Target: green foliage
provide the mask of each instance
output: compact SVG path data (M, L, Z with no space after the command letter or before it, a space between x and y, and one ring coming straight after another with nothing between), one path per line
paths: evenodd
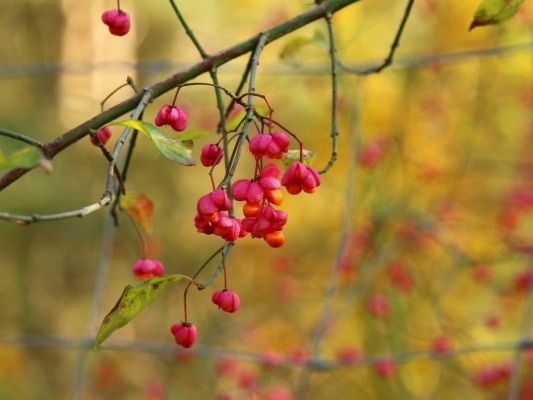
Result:
M0 167L7 168L21 167L24 168L32 168L42 163L44 159L42 152L37 148L33 146L26 146L14 152L7 156L0 151Z
M95 340L95 347L99 347L113 332L127 324L143 310L162 294L170 283L177 282L181 280L185 276L175 274L156 277L126 286L121 296L116 304L103 320Z
M483 0L475 12L473 21L470 26L469 31L476 27L497 24L513 17L518 11L521 5L526 0Z
M180 136L181 140L171 139L167 137L154 125L146 121L134 120L127 120L108 124L111 125L117 125L126 126L137 130L141 132L154 143L157 148L164 156L173 161L186 166L191 166L196 164L192 155L193 143L191 139L200 137L204 134L198 131L185 133Z

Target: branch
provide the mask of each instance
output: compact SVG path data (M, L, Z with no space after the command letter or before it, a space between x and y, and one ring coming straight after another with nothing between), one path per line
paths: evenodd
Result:
M410 15L411 10L415 0L408 0L408 2L394 40L392 44L389 52L387 56L382 63L365 69L361 69L353 67L349 67L345 65L339 60L338 62L339 66L342 70L346 72L351 73L358 75L367 75L380 72L384 69L392 64L395 52L399 45L399 43L408 19Z
M181 84L254 50L262 34L267 37L265 45L274 41L312 22L324 17L329 13L333 14L343 8L361 0L326 0L310 10L280 24L231 47L214 54L204 59L200 62L171 76L166 79L147 88L153 95L153 99L157 98ZM88 134L90 129L97 129L132 110L140 103L142 93L135 95L111 108L97 115L48 143L43 145L43 151L46 158L51 159L62 151ZM0 191L7 187L28 172L32 168L14 168L0 178Z
M123 189L123 183L116 165L116 161L121 149L132 130L131 128L126 128L121 135L114 148L111 155L104 148L106 157L109 162L108 174L104 193L99 201L79 209L72 211L53 214L39 215L18 215L0 212L0 219L6 220L12 222L23 225L35 222L48 221L78 217L83 217L100 209L109 204L113 198L114 184L116 178L121 189ZM132 114L132 119L137 119L141 116L151 99L151 93L148 89L142 96L141 100Z
M318 172L322 174L326 172L333 166L337 159L338 153L338 143L337 139L339 135L338 126L337 110L338 108L338 79L336 45L332 21L331 20L331 14L326 14L326 21L328 32L329 48L331 68L331 131L330 135L331 139L331 153L330 158L327 164L323 169Z

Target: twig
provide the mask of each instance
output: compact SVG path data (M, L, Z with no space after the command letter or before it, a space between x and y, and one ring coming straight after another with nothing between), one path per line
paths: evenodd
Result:
M358 75L367 75L380 72L392 64L395 53L399 45L400 40L402 35L408 19L410 15L414 0L408 0L403 16L397 31L393 42L392 42L390 50L386 58L380 64L367 68L361 69L354 67L349 67L344 64L338 59L338 64L341 69L345 72L352 73Z
M318 172L322 174L325 173L333 166L337 159L338 153L338 148L337 139L339 135L337 115L338 104L338 79L336 45L333 27L331 19L331 14L327 14L325 18L328 30L329 45L329 49L331 64L331 135L330 133L331 141L331 153L330 158L327 164L323 169Z
M118 180L120 189L120 180L119 175L116 175L117 168L116 161L121 149L132 129L126 128L115 145L113 152L110 156L106 149L105 154L107 154L106 158L108 158L109 162L108 174L104 193L99 201L84 207L71 211L52 214L41 215L37 214L29 215L22 215L12 214L4 212L0 212L0 219L5 220L19 224L26 225L35 222L49 221L77 217L82 217L99 210L110 203L113 197L115 177ZM151 91L146 91L141 99L136 109L132 114L132 119L138 119L150 101L151 99Z
M248 132L255 110L253 106L256 94L255 93L256 71L259 64L259 57L265 45L268 41L268 34L264 33L259 35L257 42L256 48L254 52L249 76L248 99L246 103L247 111L242 131L239 136L230 165L227 169L226 174L220 186L225 187L229 186L237 166L243 146L248 136Z
M344 202L345 207L341 216L342 224L341 235L337 249L336 257L325 293L322 308L318 317L317 323L311 339L311 357L319 357L321 342L326 332L333 308L333 301L338 292L339 284L339 277L342 269L343 259L350 245L350 233L353 229L353 218L355 206L356 190L357 146L359 138L360 118L359 112L361 103L360 95L357 91L355 104L351 116L351 121L352 129L356 134L351 135L350 152L347 159L353 161L349 164L346 179L344 198ZM304 369L301 374L298 386L299 398L307 398L306 394L309 389L310 375L310 370Z
M36 147L40 149L42 149L43 145L42 143L30 137L17 132L12 131L2 128L0 128L0 136L3 136L11 138L31 145Z
M148 88L152 93L152 98L156 98L184 83L200 75L254 50L261 35L255 36L206 58L200 62L153 85ZM43 153L49 160L88 134L89 129L96 129L132 110L138 105L142 97L141 92L94 117L60 136L50 142L43 145ZM265 45L274 41L312 22L324 17L328 13L332 14L351 4L356 3L361 0L326 0L319 5L291 19L277 25L265 31ZM0 191L9 186L33 168L14 168L3 175L0 179Z

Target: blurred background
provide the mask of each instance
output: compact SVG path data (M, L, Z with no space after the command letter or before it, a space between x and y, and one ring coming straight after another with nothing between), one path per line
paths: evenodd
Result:
M533 397L532 307L533 259L533 113L533 4L526 2L514 18L500 25L467 31L479 0L441 2L430 0L416 1L392 68L362 78L347 70L381 62L387 55L404 12L405 2L385 0L356 3L333 16L339 58L347 69L339 71L339 157L314 195L285 196L282 208L289 213L285 246L274 250L261 240L239 240L227 261L228 286L240 294L242 305L236 314L222 313L211 302L211 294L224 286L221 277L205 290L189 292L189 319L199 327L198 344L187 352L175 345L168 327L182 318L184 283L174 285L130 324L114 333L99 351L90 345L101 321L134 277L130 270L141 254L138 235L127 217L114 227L106 209L83 218L22 225L0 222L1 279L0 290L0 399L292 399L492 399ZM47 142L99 113L103 99L130 76L139 87L146 87L201 60L167 2L121 2L121 7L132 15L132 29L126 37L111 36L99 18L103 11L117 7L112 1L3 0L0 20L0 126ZM257 92L266 95L277 119L300 137L306 149L317 151L315 166L321 170L330 159L331 97L326 24L320 20L265 47L258 71ZM224 243L217 237L197 234L193 222L196 200L212 187L204 167L184 167L166 160L141 136L128 177L127 190L146 194L155 202L153 235L147 238L150 256L161 259L168 273L192 274ZM108 165L99 151L86 137L53 159L53 173L34 170L0 193L0 211L18 214L48 214L77 209L98 200L104 191ZM224 49L312 7L311 1L204 0L178 3L194 33L209 54ZM203 145L216 140L217 110L212 89L192 86L181 90L178 102L187 110L190 128L214 132L195 143L195 158ZM234 91L248 58L243 56L219 69L220 84ZM161 105L172 102L173 92L154 101L144 116L150 122ZM103 104L106 109L132 95L126 87ZM0 149L7 154L22 146L17 142L0 136ZM254 163L244 157L235 175L247 178ZM215 267L214 263L199 278L206 279ZM207 74L194 81L210 82ZM115 126L111 145L120 132Z

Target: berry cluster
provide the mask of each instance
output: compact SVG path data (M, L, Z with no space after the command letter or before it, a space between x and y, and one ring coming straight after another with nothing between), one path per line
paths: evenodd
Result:
M285 211L276 209L275 206L281 205L283 198L281 187L285 187L288 193L297 194L301 192L313 193L320 184L320 177L315 169L300 162L293 162L280 180L281 169L277 164L269 163L264 165L263 158L272 160L281 159L289 150L289 136L284 132L278 131L268 134L257 134L250 140L248 148L256 160L255 175L250 179L240 179L234 182L230 190L233 199L244 203L242 207L243 218L232 217L228 212L232 205L226 190L222 188L217 188L200 198L197 204L197 214L194 220L198 232L210 235L215 234L228 241L234 241L249 234L254 238L262 238L272 247L282 247L285 241L282 231L287 221L288 215ZM217 165L223 157L223 150L216 144L207 144L202 150L201 157L202 164L207 167L212 167Z
M251 178L238 179L226 187L226 179L217 187L213 180L212 169L219 165L226 152L216 143L209 143L202 148L200 156L201 165L210 168L212 190L197 200L194 224L198 232L208 235L216 235L228 242L233 242L249 234L253 238L262 238L272 247L276 248L284 245L285 240L282 232L288 220L288 212L277 208L283 201L282 187L292 196L301 192L314 193L321 182L318 172L312 167L303 163L303 154L302 143L291 133L277 131L268 133L259 132L249 140L248 149L255 160L255 167ZM173 103L164 105L156 114L155 126L169 126L174 130L180 132L187 128L188 119L184 110L175 105L179 89L178 87ZM172 324L171 330L177 344L185 348L190 348L196 342L198 328L187 320L187 306L185 300L184 305L185 317L183 321ZM241 302L239 294L226 288L226 269L224 265L224 289L215 291L212 296L212 302L222 310L229 313L234 313L239 309ZM140 279L145 279L160 275L164 272L163 265L157 260L144 258L134 263L133 272ZM300 160L291 163L283 175L281 167L273 162L284 158L288 152L290 143L289 134L297 140L300 148ZM235 202L242 202L242 218L234 216ZM230 164L237 162L232 156ZM190 282L184 293L185 298Z

